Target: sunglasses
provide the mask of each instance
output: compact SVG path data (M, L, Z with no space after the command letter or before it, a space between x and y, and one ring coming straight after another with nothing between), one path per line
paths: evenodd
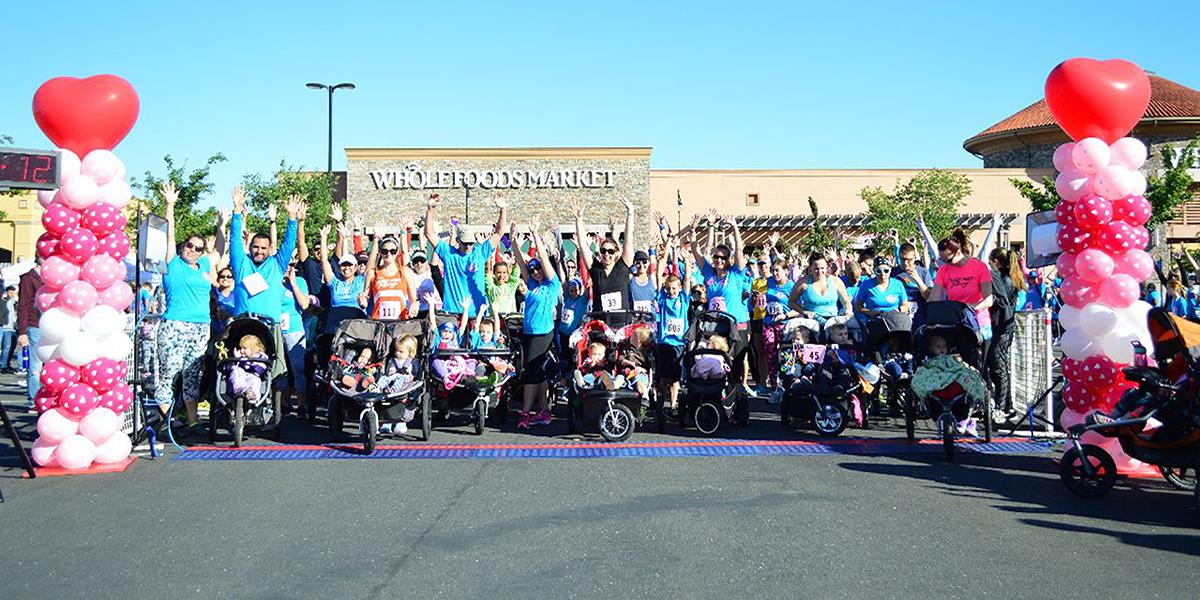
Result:
M218 280L231 279L233 279L233 276L228 274L221 274L219 275L218 276Z
M891 270L890 268L886 267L878 267L873 271L877 274L889 274Z
M418 258L411 261L412 265L417 265L422 264L426 262L426 261L427 260Z
M714 255L712 260L728 261L728 256L720 255Z
M607 248L603 248L599 251L603 254L612 255L614 255L618 252L616 248L606 247Z
M381 253L385 255L395 255L399 252L398 248L382 248Z
M650 262L647 260L639 260L635 261L635 264L647 264Z
M203 252L205 249L204 245L197 246L190 242L185 243L185 248L199 252Z
M339 266L341 268L354 268L358 265L351 263L340 263Z

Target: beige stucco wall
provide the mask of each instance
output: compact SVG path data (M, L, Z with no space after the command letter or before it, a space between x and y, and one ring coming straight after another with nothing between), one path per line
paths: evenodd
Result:
M43 210L36 197L36 193L32 191L24 191L14 195L8 194L0 195L0 210L4 211L7 215L4 221L0 221L0 247L12 251L12 262L18 262L20 258L30 259L36 254L35 242L45 231L41 221Z

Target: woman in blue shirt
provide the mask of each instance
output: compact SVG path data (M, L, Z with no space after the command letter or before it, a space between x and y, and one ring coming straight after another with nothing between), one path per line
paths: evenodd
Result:
M907 293L902 283L898 280L890 277L891 268L886 258L881 256L876 258L874 262L874 277L867 279L860 285L855 304L856 311L869 317L889 312L908 312L909 305Z
M548 385L545 371L555 327L555 310L562 294L562 285L547 255L547 245L542 239L540 218L535 217L529 225L538 256L527 261L522 251L515 251L523 279L527 281L528 290L524 299L523 340L523 377L524 383L522 407L517 427L526 430L532 425L549 425L552 419L548 406ZM539 409L536 414L529 414L536 400Z
M327 224L320 229L321 241L319 256L325 281L329 289L330 301L330 311L327 315L325 333L334 333L340 321L345 319L348 313L354 313L344 309L356 309L363 312L367 305L367 298L365 294L365 276L357 273L358 260L351 254L347 253L340 256L338 260L339 274L335 275L328 259L328 246L327 241L331 226ZM338 247L342 247L343 243L350 237L340 225Z
M283 341L286 349L291 381L291 393L296 411L302 413L305 409L306 380L305 365L305 332L302 313L307 310L310 304L310 295L305 279L298 274L298 260L293 257L285 274L283 301L280 314Z
M839 314L838 306L840 301L842 309L840 313L850 315L852 308L851 297L847 288L841 279L830 274L827 260L822 254L815 252L808 256L808 275L806 280L793 285L787 305L800 315L817 321L823 324L826 320Z
M163 283L167 306L157 329L157 347L159 368L156 374L155 400L166 417L174 400L174 379L182 375L183 398L187 411L188 434L198 427L197 404L200 395L205 353L210 335L210 293L215 281L215 274L210 259L205 256L206 244L203 237L192 235L180 246L175 245L175 221L174 208L179 194L173 183L167 182L159 190L165 202L166 210L168 250L174 257L169 261Z

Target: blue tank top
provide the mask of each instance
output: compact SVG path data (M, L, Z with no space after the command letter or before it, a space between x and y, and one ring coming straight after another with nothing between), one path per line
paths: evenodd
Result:
M800 299L802 306L807 310L819 316L829 318L837 315L838 294L834 285L833 277L829 276L824 281L826 286L825 293L819 295L811 283L805 287Z
M654 287L653 280L648 278L645 284L639 284L634 276L630 276L629 287L630 299L634 310L652 313L656 312L656 303L657 291Z

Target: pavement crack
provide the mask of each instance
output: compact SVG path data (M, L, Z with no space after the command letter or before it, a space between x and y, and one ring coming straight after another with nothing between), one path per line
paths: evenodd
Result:
M482 461L480 468L457 490L450 497L448 501L430 523L409 546L406 551L389 565L386 576L382 578L370 592L369 597L374 599L383 597L384 591L392 589L392 582L397 579L400 574L417 550L431 533L456 506L465 495L479 484L485 471L496 461L492 460Z

